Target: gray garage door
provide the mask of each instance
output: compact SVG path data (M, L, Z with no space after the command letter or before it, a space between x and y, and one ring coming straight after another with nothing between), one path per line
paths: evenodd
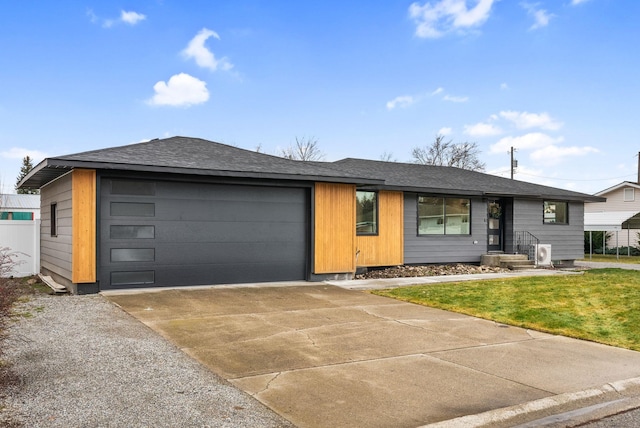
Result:
M100 253L100 288L104 289L276 281L305 279L307 272L308 247L309 189L298 188L170 182L103 178L101 182Z

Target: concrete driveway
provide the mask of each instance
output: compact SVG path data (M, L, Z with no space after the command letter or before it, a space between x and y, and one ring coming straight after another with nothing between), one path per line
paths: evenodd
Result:
M413 427L512 406L640 376L640 353L503 325L467 316L397 301L327 284L289 283L276 286L207 288L130 292L108 292L107 298L162 335L216 373L301 427Z

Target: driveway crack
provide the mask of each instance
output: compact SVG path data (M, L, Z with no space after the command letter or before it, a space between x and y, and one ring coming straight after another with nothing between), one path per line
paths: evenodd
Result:
M282 373L283 372L278 372L269 380L263 389L252 394L253 396L257 396L266 391L270 388L270 386Z

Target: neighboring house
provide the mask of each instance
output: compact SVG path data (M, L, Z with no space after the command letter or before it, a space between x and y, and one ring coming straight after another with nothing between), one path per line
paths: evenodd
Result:
M0 194L0 220L35 220L40 218L40 195L20 194Z
M423 263L478 263L488 251L520 252L534 234L541 243L552 244L553 260L569 263L583 256L584 201L603 201L598 197L455 168L349 159L331 163L293 161L195 138L176 137L46 159L21 182L22 187L42 189L42 271L79 294L119 288L349 278L358 268Z
M633 246L638 246L638 232L640 232L640 187L638 183L625 181L595 194L595 196L606 198L604 202L592 202L585 204L585 230L613 232L607 241L607 248Z
M40 250L39 239L40 195L18 194L0 194L0 248L9 248L8 252L16 252L16 263L9 275L20 277L37 274L40 270L39 257Z

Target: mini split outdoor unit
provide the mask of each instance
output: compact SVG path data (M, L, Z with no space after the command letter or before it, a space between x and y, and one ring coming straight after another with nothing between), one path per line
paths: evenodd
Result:
M551 251L551 244L536 244L536 264L539 266L552 266Z

